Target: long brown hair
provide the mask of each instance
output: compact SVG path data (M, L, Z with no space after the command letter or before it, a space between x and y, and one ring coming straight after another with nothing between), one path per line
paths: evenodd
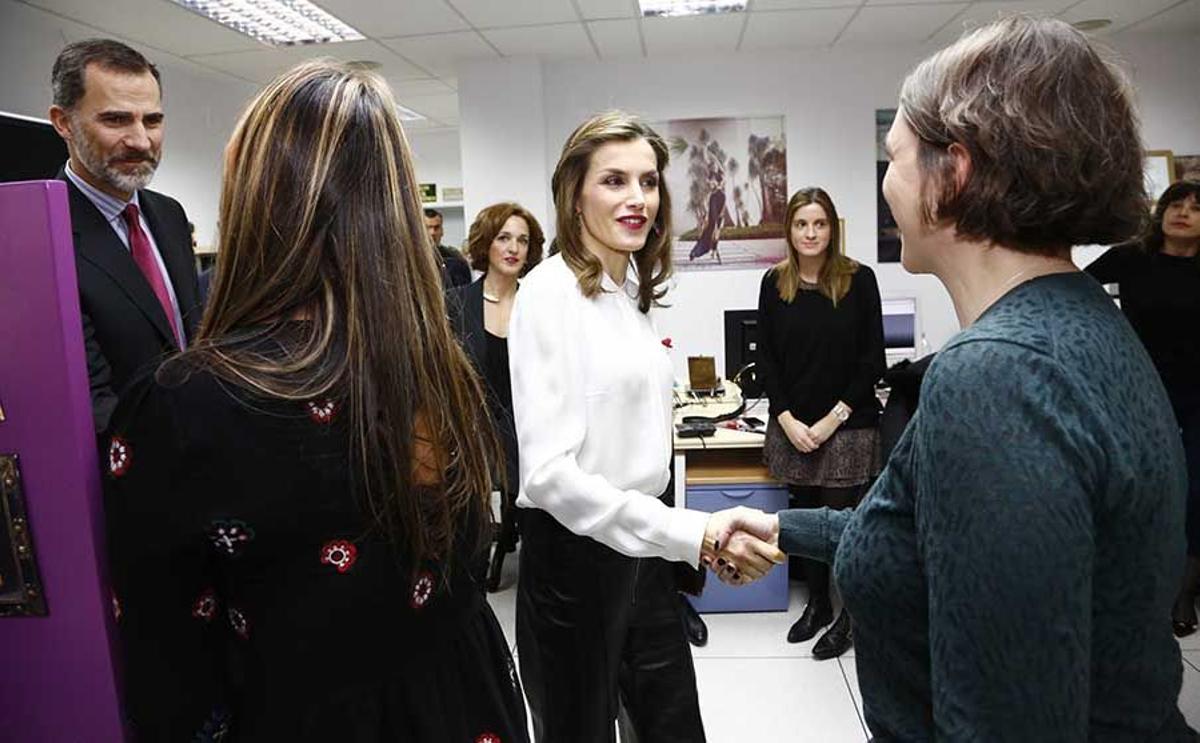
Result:
M859 269L859 263L845 256L841 238L840 220L829 194L819 187L808 187L796 191L788 201L784 226L787 246L787 257L770 270L775 272L778 292L785 303L791 303L800 287L801 279L798 255L792 240L791 225L796 212L801 208L810 204L817 204L823 209L830 224L830 234L829 243L825 250L825 259L819 272L817 284L820 293L830 299L834 306L848 293L854 273Z
M219 258L201 328L187 358L233 384L273 398L292 400L333 397L348 411L351 436L351 473L377 528L389 536L414 571L425 559L449 559L461 519L477 528L488 521L489 461L500 450L484 409L480 382L448 327L434 254L428 248L409 151L387 83L370 72L326 60L303 63L274 80L248 105L228 144L220 205ZM286 358L263 358L261 341L273 341L286 350Z
M552 178L552 189L556 212L556 245L552 245L551 254L557 249L578 278L581 292L587 297L593 297L600 291L603 267L599 259L585 248L582 237L582 226L575 209L593 153L604 144L644 139L654 151L659 179L658 186L660 200L658 213L644 245L633 256L639 278L639 308L644 314L666 294L664 285L671 273L671 201L663 173L669 162L669 151L663 139L651 128L634 115L618 110L594 115L584 122L571 134L564 146Z

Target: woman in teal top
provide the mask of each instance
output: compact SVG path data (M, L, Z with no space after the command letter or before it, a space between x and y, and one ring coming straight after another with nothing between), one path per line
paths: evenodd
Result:
M1074 244L1119 242L1136 233L1146 215L1139 132L1126 83L1078 31L1060 21L1017 17L983 27L917 66L902 86L899 114L886 142L892 160L883 188L903 235L902 263L909 272L933 274L947 287L963 330L940 351L924 380L918 409L870 493L855 512L808 509L742 518L742 528L776 539L784 551L830 562L855 626L856 660L866 722L877 740L1082 741L1194 741L1177 707L1183 663L1168 620L1184 556L1184 456L1167 395L1135 333L1098 284L1072 266L1069 249Z

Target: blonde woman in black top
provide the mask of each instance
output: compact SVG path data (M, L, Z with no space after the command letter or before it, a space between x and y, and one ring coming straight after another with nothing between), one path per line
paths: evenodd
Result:
M773 478L788 484L794 505L808 507L852 508L880 467L878 436L879 404L874 395L874 384L885 370L880 294L872 271L842 254L839 219L832 200L824 190L816 187L798 190L789 201L786 214L788 257L764 275L759 297L760 361L770 405L770 419L763 453ZM805 611L789 631L787 640L795 644L809 639L833 620L828 565L806 559L804 570L810 593ZM851 645L851 622L844 611L813 648L814 657L824 659L839 656Z

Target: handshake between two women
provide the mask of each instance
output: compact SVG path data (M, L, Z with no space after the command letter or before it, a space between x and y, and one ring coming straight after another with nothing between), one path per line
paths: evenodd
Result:
M713 571L722 581L730 585L743 585L756 581L768 573L774 566L783 562L787 557L778 547L779 523L777 516L747 507L736 507L714 513L709 519L701 552L701 564Z

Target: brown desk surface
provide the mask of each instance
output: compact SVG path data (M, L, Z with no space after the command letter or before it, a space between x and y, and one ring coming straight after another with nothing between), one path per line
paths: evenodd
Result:
M685 484L693 485L760 483L775 483L762 460L762 448L750 448L699 450L686 450Z

